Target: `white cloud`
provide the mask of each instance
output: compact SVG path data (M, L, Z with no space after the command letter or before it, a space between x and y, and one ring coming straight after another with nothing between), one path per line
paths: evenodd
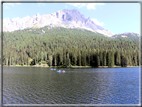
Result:
M18 5L22 4L20 3L3 3L4 10L5 9L9 9L12 5L14 7L15 4Z
M65 3L70 5L73 6L80 8L85 6L87 4L83 3Z
M96 7L96 6L100 5L104 5L104 3L88 3L87 5L87 9L94 9L95 11Z
M3 5L4 9L9 9L10 6L14 6L14 4L12 3L4 3Z
M88 9L94 9L95 11L96 7L96 6L100 5L104 5L104 3L65 3L70 5L73 6L80 8L85 7Z
M93 3L88 3L87 5L87 9L95 9L95 4Z
M91 19L94 23L100 26L103 26L105 24L102 22L100 22L96 19Z

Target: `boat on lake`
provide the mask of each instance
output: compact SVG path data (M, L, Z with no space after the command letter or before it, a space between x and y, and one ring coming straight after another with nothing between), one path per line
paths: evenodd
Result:
M57 70L53 68L51 69L49 70Z
M64 70L60 70L56 72L62 73L66 72Z

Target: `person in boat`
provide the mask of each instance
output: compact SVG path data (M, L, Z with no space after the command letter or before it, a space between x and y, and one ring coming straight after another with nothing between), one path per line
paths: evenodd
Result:
M60 70L63 71L65 70Z

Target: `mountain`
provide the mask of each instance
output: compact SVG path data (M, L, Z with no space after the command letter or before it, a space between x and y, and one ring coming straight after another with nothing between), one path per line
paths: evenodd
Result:
M38 13L32 17L27 16L23 18L19 18L19 17L11 19L7 18L3 20L3 31L7 32L11 32L17 30L22 30L26 28L40 28L46 26L57 27L74 28L78 28L85 29L89 30L93 32L97 32L110 37L114 34L106 30L102 27L96 24L89 18L85 18L83 14L82 14L77 10L76 9L70 10L65 9L61 11L58 11L55 13L45 15L41 15Z
M111 37L118 39L127 39L136 41L140 41L139 40L140 35L136 33L126 32L124 33L122 33L114 35Z

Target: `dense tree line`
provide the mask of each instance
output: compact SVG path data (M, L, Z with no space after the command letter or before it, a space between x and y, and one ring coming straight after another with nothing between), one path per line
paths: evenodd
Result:
M42 28L30 29L26 29L13 32L4 32L3 35L3 65L34 65L40 63L46 63L50 66L68 66L72 65L83 66L115 66L113 65L120 66L128 66L126 65L134 66L138 66L139 64L139 42L135 40L128 39L124 39L112 38L101 35L101 34L81 29L60 28L60 27L51 29L49 26Z

